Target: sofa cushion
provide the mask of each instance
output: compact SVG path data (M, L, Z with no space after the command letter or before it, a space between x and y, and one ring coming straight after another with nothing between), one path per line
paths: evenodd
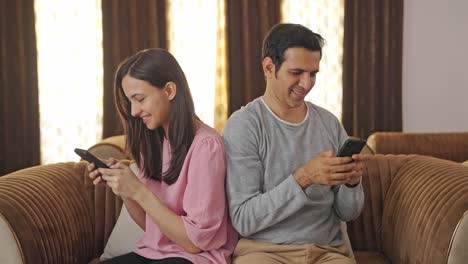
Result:
M104 249L104 251L100 258L102 260L108 259L114 257L122 255L136 250L136 242L142 237L144 232L133 220L126 209L125 205L123 205L119 216L115 226Z
M19 248L17 239L13 233L11 227L0 213L0 263L23 263L22 256Z
M448 264L460 264L465 263L468 259L468 212L467 210L460 220L456 227L451 240L448 255Z

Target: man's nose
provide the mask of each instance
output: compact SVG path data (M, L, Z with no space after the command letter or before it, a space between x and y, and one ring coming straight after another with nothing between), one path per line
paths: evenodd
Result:
M300 82L300 86L304 88L305 89L310 89L312 87L313 83L313 79L310 75L309 73L305 72L301 75Z

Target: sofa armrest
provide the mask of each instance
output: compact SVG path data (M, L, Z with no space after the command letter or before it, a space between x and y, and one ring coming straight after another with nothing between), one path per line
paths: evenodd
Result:
M415 156L403 165L392 177L390 186L383 204L382 227L382 233L383 253L394 263L447 263L451 239L454 234L457 225L468 207L468 168L458 163L425 156Z
M94 224L94 187L87 178L86 163L82 162L78 163L71 162L37 166L22 170L0 177L0 215L9 226L17 241L24 263L86 263L99 254L95 251Z

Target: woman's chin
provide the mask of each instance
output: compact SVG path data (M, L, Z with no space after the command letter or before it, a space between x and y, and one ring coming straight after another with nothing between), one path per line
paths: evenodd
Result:
M157 128L153 126L149 123L148 123L144 125L148 128L147 129L151 130L155 130Z

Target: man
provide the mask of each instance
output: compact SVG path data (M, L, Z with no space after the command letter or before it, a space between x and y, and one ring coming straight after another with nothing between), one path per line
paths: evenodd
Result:
M233 263L351 263L348 250L343 244L340 226L341 221L349 221L359 216L363 206L364 195L360 181L362 174L362 158L359 154L352 157L336 157L335 153L348 136L336 117L328 111L304 100L314 85L319 71L323 42L322 37L301 25L293 24L278 24L271 29L264 40L262 65L266 81L266 90L263 96L254 100L233 114L229 119L223 132L228 162L226 186L232 223L243 238L239 242L234 253Z

